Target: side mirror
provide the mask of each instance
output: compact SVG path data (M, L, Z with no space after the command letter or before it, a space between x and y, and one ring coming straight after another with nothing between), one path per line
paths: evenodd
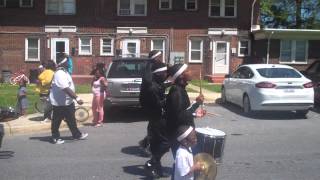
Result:
M230 74L227 74L223 77L226 78L230 78Z

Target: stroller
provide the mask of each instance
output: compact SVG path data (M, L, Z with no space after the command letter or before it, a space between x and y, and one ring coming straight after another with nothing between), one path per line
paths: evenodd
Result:
M0 107L0 122L3 122L8 120L9 119L15 119L19 117L19 113L17 113L16 109L12 107Z

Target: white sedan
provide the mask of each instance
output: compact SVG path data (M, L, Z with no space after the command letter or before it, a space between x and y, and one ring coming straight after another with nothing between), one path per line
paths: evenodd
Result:
M255 111L296 111L297 115L305 117L311 107L312 109L314 102L314 94L313 83L294 68L286 65L274 64L248 64L240 66L232 75L226 75L222 88L221 95L223 103L230 102L238 105L243 108L244 113L248 115Z

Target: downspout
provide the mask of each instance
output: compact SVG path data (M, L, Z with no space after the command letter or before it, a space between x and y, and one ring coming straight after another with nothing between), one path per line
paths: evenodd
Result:
M272 36L274 33L274 31L273 31L269 34L268 38L267 51L267 58L266 62L267 60L266 64L269 64L269 57L270 51L269 53L270 49L270 40Z
M254 8L255 4L257 0L254 0L251 7L251 23L250 27L251 33L253 31L252 26L253 26L253 22Z

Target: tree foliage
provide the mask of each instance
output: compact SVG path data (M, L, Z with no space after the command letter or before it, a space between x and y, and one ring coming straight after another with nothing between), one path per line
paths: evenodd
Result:
M266 27L273 28L299 28L316 29L320 28L320 0L260 0L261 25Z

